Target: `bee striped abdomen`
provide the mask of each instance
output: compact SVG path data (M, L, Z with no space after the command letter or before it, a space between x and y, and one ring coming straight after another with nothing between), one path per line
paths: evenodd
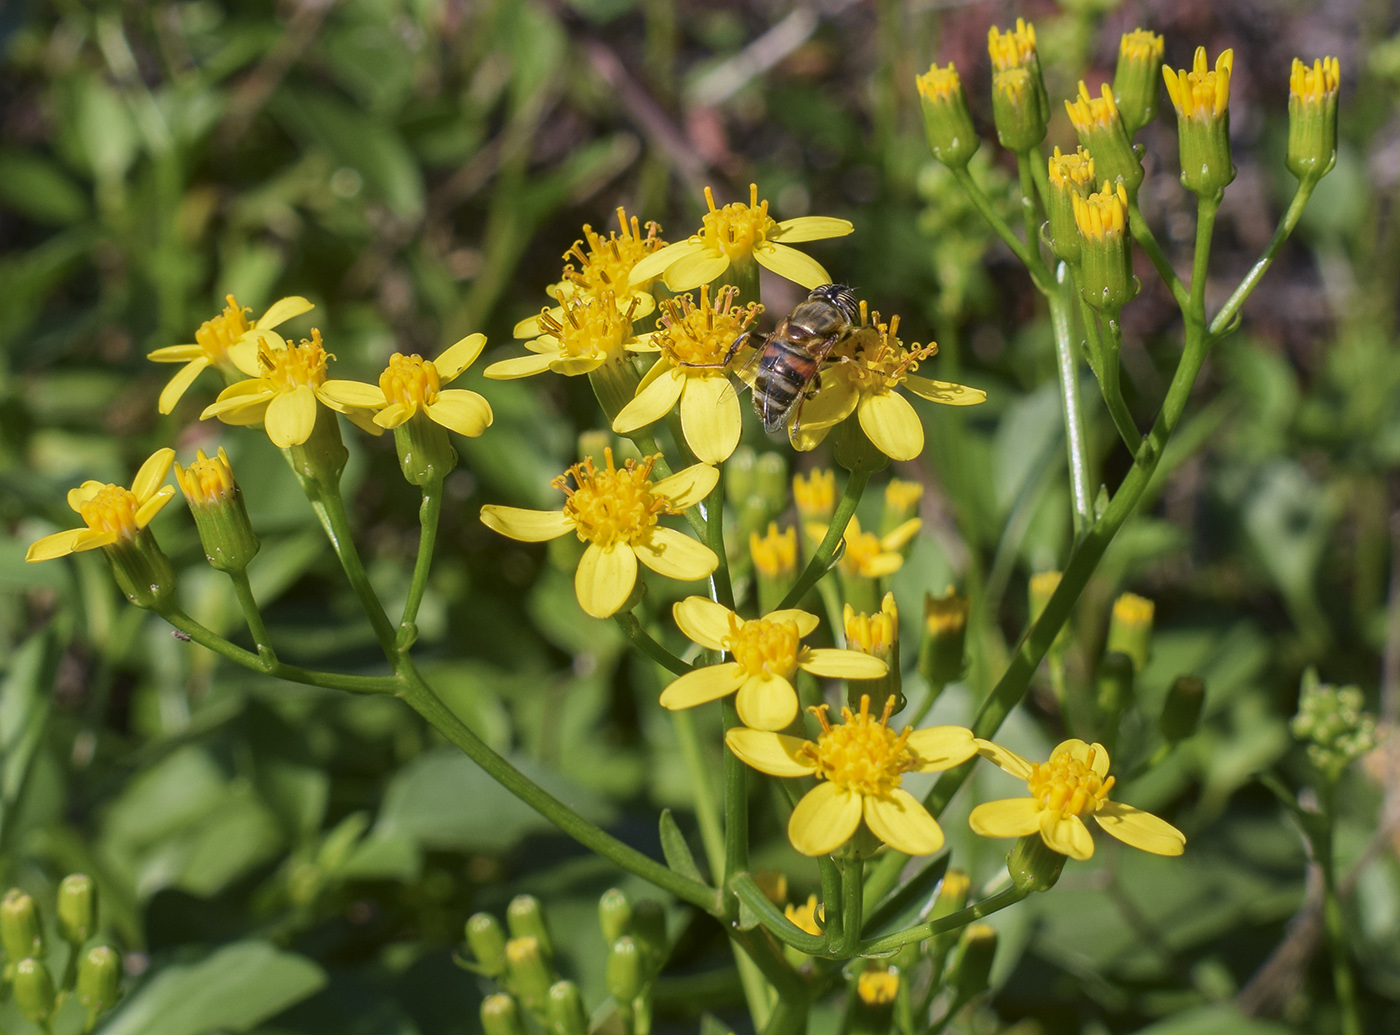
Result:
M767 349L762 357L754 384L755 400L763 402L760 413L765 429L770 432L776 431L786 423L787 418L815 375L821 360L783 341L769 341Z

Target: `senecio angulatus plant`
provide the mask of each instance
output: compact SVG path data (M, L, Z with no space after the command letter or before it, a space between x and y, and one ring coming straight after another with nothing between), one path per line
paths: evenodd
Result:
M1107 837L1164 858L1182 854L1188 838L1172 824L1119 799L1113 765L1118 725L1151 645L1152 602L1129 594L1117 604L1096 694L1049 757L1027 759L995 739L1047 655L1057 695L1063 694L1062 627L1106 550L1153 480L1211 347L1229 332L1335 158L1339 65L1330 57L1292 68L1287 163L1298 187L1265 251L1216 313L1207 312L1205 287L1215 216L1234 174L1229 137L1231 54L1197 51L1192 69L1163 68L1163 38L1143 29L1124 35L1113 84L1082 84L1065 106L1079 146L1044 148L1052 110L1030 24L989 32L996 139L1015 156L1023 218L1019 232L1004 221L967 168L981 144L957 69L935 65L916 79L931 151L1025 268L1049 311L1057 352L1075 536L1061 570L1032 580L1032 622L968 726L922 724L945 685L960 679L971 601L955 587L928 586L917 645L899 644L899 602L886 589L919 529L919 484L889 480L879 528L863 529L854 515L873 475L924 453L925 428L908 395L955 407L981 404L983 391L937 379L937 345L905 340L907 323L860 302L841 312L841 332L808 356L789 323L782 341L751 333L762 314L759 267L813 292L834 279L803 245L853 233L851 222L825 215L778 219L755 184L744 199L721 204L707 187L701 226L677 241L622 211L608 235L585 226L539 313L515 327L524 349L485 365L487 380L587 376L605 420L583 457L553 480L557 505L539 510L491 503L479 517L495 534L530 543L574 535L582 543L573 582L582 611L617 624L635 650L668 673L660 698L690 771L699 856L668 811L660 817L661 860L620 841L531 780L463 723L418 669L413 650L444 499L444 480L458 462L452 437L490 434L493 408L481 393L452 385L485 351L485 336L472 333L432 358L394 353L374 383L337 379L319 330L294 340L286 325L314 310L303 297L282 298L255 320L233 297L184 344L154 351L152 361L183 364L159 397L162 414L208 369L226 385L202 417L263 431L288 460L372 626L388 670L378 675L308 670L283 661L248 580L259 546L225 450L176 463L173 449L157 450L126 486L87 481L68 494L82 526L34 542L30 562L100 548L126 596L202 647L259 674L353 693L397 696L509 790L586 847L682 907L711 914L729 935L755 1030L776 1035L804 1030L812 1003L845 987L851 1031L935 1031L986 989L997 933L981 920L1055 884L1068 860L1089 860ZM467 924L463 963L497 984L481 1011L489 1035L542 1031L584 1035L603 1007L629 1035L651 1028L651 991L670 953L664 903L612 892L599 904L609 1002L591 1005L557 972L544 907L518 898L502 922L482 912ZM341 417L372 437L391 431L404 478L422 491L420 548L403 608L391 615L369 581L340 485L347 457ZM1182 312L1184 333L1177 365L1151 427L1139 428L1120 391L1121 311L1138 294L1134 250L1142 249ZM1134 136L1154 115L1164 87L1179 128L1182 185L1196 197L1195 254L1186 280L1174 271L1137 204L1145 172ZM252 650L220 636L180 608L176 572L158 544L151 521L173 497L172 467L211 565L228 576L249 628ZM752 461L739 392L757 369L792 373L800 391L786 428L792 448L805 453L825 444L846 477L813 469L790 484L798 522L781 525L790 497L781 457ZM25 901L4 900L5 980L35 1020L72 989L95 1012L111 1004L117 975L88 956L56 985L28 934ZM1012 841L1004 873L978 889L945 853L944 809L983 758L1024 784L1022 794L976 803L969 820L975 834ZM790 875L821 892L789 903L786 874L759 872L750 863L750 789L764 780L790 808L785 834L815 871ZM1132 464L1113 493L1090 487L1080 361L1086 360ZM1204 687L1185 676L1167 694L1153 766L1194 732ZM645 603L653 579L683 582L687 595L662 614ZM1314 715L1306 731L1332 783L1340 754ZM1359 1031L1343 957L1336 976L1349 1031ZM722 740L723 772L712 773L702 759ZM938 774L929 791L914 792L905 776Z

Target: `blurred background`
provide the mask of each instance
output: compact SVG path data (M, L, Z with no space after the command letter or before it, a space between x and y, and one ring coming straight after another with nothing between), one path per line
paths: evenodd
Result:
M217 663L120 598L100 555L26 567L26 544L74 521L63 494L87 477L123 483L156 447L229 449L264 546L251 574L278 645L295 664L375 672L375 644L289 471L262 436L196 420L220 386L206 374L167 418L155 400L174 368L145 360L151 349L188 341L231 292L256 315L281 295L304 294L317 308L290 329L320 328L341 377L373 378L393 350L433 355L468 332L487 333L487 360L511 354L511 327L540 309L584 223L606 234L619 204L679 241L699 227L703 185L734 201L755 181L778 220L811 213L851 219L856 233L809 251L914 339L941 344L926 373L986 389L988 404L956 414L925 406L928 455L894 473L925 484L924 532L894 585L912 639L923 590L976 586L969 672L935 713L957 721L987 692L1025 623L1028 574L1064 563L1070 526L1054 349L1043 307L1023 272L927 152L912 79L933 61L956 61L985 141L972 170L999 204L1014 212L1015 169L992 136L986 29L1032 19L1052 99L1111 78L1120 34L1141 25L1164 34L1169 65L1235 48L1230 127L1238 172L1217 222L1207 309L1221 304L1267 242L1294 186L1284 167L1289 62L1332 54L1342 61L1341 151L1292 240L1211 359L1149 503L1120 535L1075 616L1069 678L1088 679L1114 595L1127 588L1157 601L1155 655L1139 681L1141 716L1154 716L1173 677L1191 672L1208 685L1202 730L1164 765L1128 785L1130 801L1167 815L1192 838L1184 860L1106 856L1069 869L1057 890L1005 913L993 993L968 1022L976 1032L1327 1032L1335 1028L1329 972L1313 928L1304 844L1253 774L1298 764L1287 729L1304 669L1361 687L1387 722L1400 716L1399 363L1395 354L1400 270L1400 14L1389 0L1068 3L409 0L28 3L0 8L0 801L0 882L48 895L62 874L81 868L99 880L109 935L126 953L128 1000L105 1031L181 1035L209 1030L443 1035L475 1031L484 982L452 964L465 917L529 890L546 902L567 969L594 1004L602 993L597 894L621 879L500 789L396 702L275 683ZM657 856L656 812L671 806L691 831L690 798L652 666L628 655L617 629L578 610L565 557L491 535L476 518L483 502L556 506L550 483L600 418L583 378L484 383L478 365L459 382L489 396L497 424L459 449L419 640L424 669L458 715L535 777L629 842ZM1375 1032L1400 1030L1400 754L1379 750L1348 780L1342 842L1357 969ZM402 600L417 544L416 499L386 441L352 436L347 488L381 597ZM747 1023L720 929L675 909L669 983L658 989L658 1030L693 1031L701 1007L741 1033ZM1144 262L1142 295L1125 310L1124 390L1141 426L1154 416L1180 347L1180 314ZM1139 136L1148 156L1141 205L1180 269L1194 238L1194 203L1177 182L1175 123L1168 106ZM177 504L153 526L180 571L186 611L239 638L237 606ZM1006 734L1028 754L1059 739L1055 701L1038 686ZM1102 411L1092 411L1095 471L1111 488L1131 463ZM980 878L996 873L1005 846L978 843L949 819L950 840ZM244 1012L188 1018L173 1005L218 988ZM768 326L801 298L793 284L764 281ZM798 468L822 462L751 429L746 441ZM799 899L816 878L794 855L774 852ZM1074 146L1061 106L1046 145ZM838 1031L839 1007L828 1003L813 1030ZM1219 1022L1232 999L1256 1020ZM0 1028L22 1027L0 1003Z

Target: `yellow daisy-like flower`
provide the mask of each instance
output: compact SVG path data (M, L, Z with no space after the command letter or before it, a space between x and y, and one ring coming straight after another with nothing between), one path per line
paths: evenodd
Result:
M175 486L163 484L169 472L175 455L173 449L164 448L151 455L140 468L130 489L118 485L89 480L68 492L67 501L71 509L80 515L85 523L84 527L51 534L32 543L26 553L26 562L43 561L114 544L123 539L134 539L175 495Z
M749 203L734 202L717 209L709 186L704 191L708 209L699 232L687 240L666 246L641 260L631 271L630 280L634 286L664 274L664 284L673 291L688 290L713 281L733 265L744 266L755 260L762 266L809 289L831 282L831 277L817 261L787 245L844 236L855 229L849 221L833 217L805 216L778 222L769 217L767 199L760 202L756 184L751 184Z
M735 693L737 713L746 726L760 730L781 730L798 717L799 703L791 679L799 668L821 677L849 679L872 679L886 675L886 662L855 651L804 647L799 641L817 629L819 617L797 609L776 611L756 620L744 620L726 607L701 596L691 596L673 606L676 623L686 636L707 649L728 652L734 660L693 670L675 680L663 692L659 702L668 709L685 709Z
M922 425L912 405L895 390L901 386L927 400L949 405L964 406L985 402L986 392L965 386L927 379L916 374L920 362L936 354L937 344L906 348L897 336L899 317L894 317L885 325L877 313L868 313L861 303L861 327L834 348L821 372L821 387L804 405L800 425L788 428L794 448L804 452L815 448L835 426L855 412L864 432L878 449L895 460L910 460L921 454L925 440Z
M611 449L605 450L605 469L597 469L590 456L552 482L568 497L560 511L540 511L494 505L482 507L481 521L496 532L524 542L543 542L572 532L589 544L582 557L575 578L576 593L583 610L594 617L607 618L621 609L635 585L638 561L664 577L687 581L705 578L718 567L718 559L707 546L658 523L659 516L680 514L703 499L718 481L719 471L699 463L653 483L649 476L658 457L647 458L638 463L629 459L621 470L615 467ZM572 476L574 488L566 483Z
M858 517L852 516L843 535L845 550L838 564L839 569L846 574L874 579L887 577L899 569L905 561L901 549L909 543L922 527L921 518L910 518L882 537L862 529ZM806 533L819 543L827 533L827 525L809 524Z
M832 726L827 717L825 704L812 709L823 727L816 742L781 734L735 727L726 732L726 744L737 757L760 771L779 777L816 776L820 782L799 801L789 821L788 833L793 846L804 855L819 856L833 852L853 836L862 822L883 842L912 856L936 853L944 843L943 831L922 804L899 785L905 772L935 772L954 767L977 753L972 731L948 725L896 733L887 726L894 703L890 698L879 721L869 715L869 697L863 697L858 715L843 707L843 724Z
M282 298L269 307L262 317L250 323L246 316L252 311L238 305L233 294L226 295L227 306L222 313L203 323L195 333L195 343L164 347L149 353L147 358L155 362L185 364L164 387L158 401L159 413L169 414L197 376L207 367L216 366L232 376L236 363L229 353L237 346L255 340L257 332L266 332L291 318L311 310L315 306L303 297L294 296Z
M524 344L531 355L502 360L489 365L484 372L487 378L501 380L522 378L550 370L569 376L588 374L607 363L624 360L630 351L645 351L647 335L633 335L633 319L637 314L637 297L633 299L625 311L618 308L617 299L610 291L598 295L566 297L561 291L559 316L546 308L537 319L540 336Z
M989 837L1020 837L1038 832L1050 849L1080 861L1093 857L1094 844L1084 819L1091 816L1106 833L1129 845L1162 856L1177 856L1183 853L1186 837L1170 824L1149 813L1107 798L1115 780L1107 775L1110 763L1106 749L1098 743L1091 745L1077 739L1065 740L1054 749L1047 763L1031 763L1014 752L978 738L975 750L1005 771L1027 782L1030 797L987 802L974 808L968 820L975 833Z
M716 464L728 459L738 445L742 429L742 413L737 395L727 373L733 343L744 334L763 308L754 302L741 307L734 304L738 291L732 287L722 288L712 305L706 285L701 287L698 307L689 295L662 303L663 315L647 344L647 351L660 351L661 357L642 379L635 396L613 420L612 430L623 435L663 418L679 401L682 431L689 447L701 462Z
M379 428L393 430L420 412L436 423L467 437L478 437L492 424L493 414L488 401L478 393L463 389L441 389L466 370L484 348L486 337L479 332L462 339L447 349L435 360L425 360L416 354L409 356L395 353L378 379L378 386L347 380L329 380L322 385L318 396L334 409L348 413L358 410L372 412L374 422Z

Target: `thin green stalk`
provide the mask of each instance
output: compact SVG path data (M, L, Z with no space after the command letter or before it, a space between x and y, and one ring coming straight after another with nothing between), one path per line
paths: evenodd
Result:
M1268 245L1260 257L1209 325L1209 334L1213 339L1225 332L1243 304L1255 288L1276 257L1282 246L1295 228L1303 210L1316 184L1317 180L1303 180L1299 185L1291 202Z
M843 939L834 952L839 958L849 958L856 955L863 924L863 893L864 859L853 855L844 860L842 867L842 907Z
M1130 231L1134 239L1148 256L1163 281L1169 289L1178 306L1185 309L1187 304L1187 291L1164 254L1151 229L1142 214L1135 198L1129 201L1129 215Z
M718 566L711 577L714 599L723 606L732 610L735 604L723 532L724 486L723 465L720 465L720 476L706 501L705 508L706 532L705 541L718 560Z
M1016 903L1028 896L1028 892L1012 884L992 897L936 920L924 923L899 932L861 942L858 947L858 953L862 956L895 951L909 943L923 940L945 932L955 930Z
M1217 196L1210 198L1202 197L1198 199L1196 236L1188 304L1185 315L1188 325L1188 334L1192 323L1197 324L1204 335L1206 328L1204 313L1204 301L1208 272L1209 257L1215 218L1221 199Z
M827 939L822 935L813 935L798 927L768 899L749 874L741 872L729 884L730 888L745 906L758 917L764 928L784 943L808 955L825 955L827 951Z
M1023 226L1028 251L1036 257L1037 262L1041 262L1039 228L1042 222L1033 175L1031 169L1030 152L1017 153L1018 174L1021 194L1021 203Z
M1059 376L1073 511L1073 525L1076 538L1082 537L1093 523L1093 506L1086 431L1080 396L1078 359L1070 329L1068 300L1065 296L1070 282L1067 264L1060 263L1057 268L1058 290L1047 295L1057 355L1057 372Z
M1335 818L1335 784L1322 787L1321 800L1322 812L1313 849L1323 874L1323 917L1335 990L1340 1010L1343 1035L1363 1035L1361 1007L1356 982L1349 958L1347 927L1337 886L1334 844ZM1315 825L1304 824L1305 831Z
M422 499L419 512L420 526L420 540L408 596L400 623L397 642L400 649L407 649L416 639L416 617L425 593L432 562L442 503L442 480L439 478L422 487Z
M597 854L682 900L713 914L720 913L719 895L714 889L675 872L605 832L533 782L483 741L450 710L425 683L409 659L405 658L399 667L403 682L397 694L430 724L480 766L486 773L564 832Z
M862 469L851 473L844 492L836 507L824 538L818 546L797 582L780 603L779 610L795 606L829 569L837 547L841 542L848 524L856 509L870 476L870 471Z
M1026 153L1034 180L1042 211L1047 211L1049 206L1050 188L1048 172L1048 165L1044 155L1036 148Z
M385 656L391 658L397 653L396 634L369 579L358 553L338 485L317 484L317 499L311 501L322 508L328 538L372 626Z
M1097 313L1084 299L1071 269L1070 280L1071 288L1078 305L1085 331L1086 352L1093 372L1097 378L1101 378L1105 355L1099 331Z
M966 168L951 168L954 177L982 216L1030 272L1038 290L1048 295L1052 289L1048 272L1043 264L1028 244L1020 240L995 210L986 196Z
M840 868L829 856L822 856L818 858L822 895L822 913L824 921L824 936L828 946L834 946L843 940L843 917Z
M725 866L721 880L725 882L748 869L748 782L747 767L733 752L726 749L724 753L724 810ZM721 704L725 730L741 725L733 701L727 698Z
M693 712L689 709L681 709L670 712L695 800L695 809L703 846L712 877L723 872L725 858L723 830L710 768L705 762L695 725Z
M638 650L664 668L676 675L684 675L692 670L692 666L681 659L651 637L630 610L613 614L614 621Z
M271 639L252 591L246 568L227 572L254 643L257 655L267 664L277 664L276 652L271 644Z
M1107 324L1112 347L1104 351L1104 361L1101 376L1101 389L1111 417L1120 436L1130 452L1135 454L1141 446L1142 438L1122 395L1120 358L1122 341L1122 327L1117 319L1108 319Z

